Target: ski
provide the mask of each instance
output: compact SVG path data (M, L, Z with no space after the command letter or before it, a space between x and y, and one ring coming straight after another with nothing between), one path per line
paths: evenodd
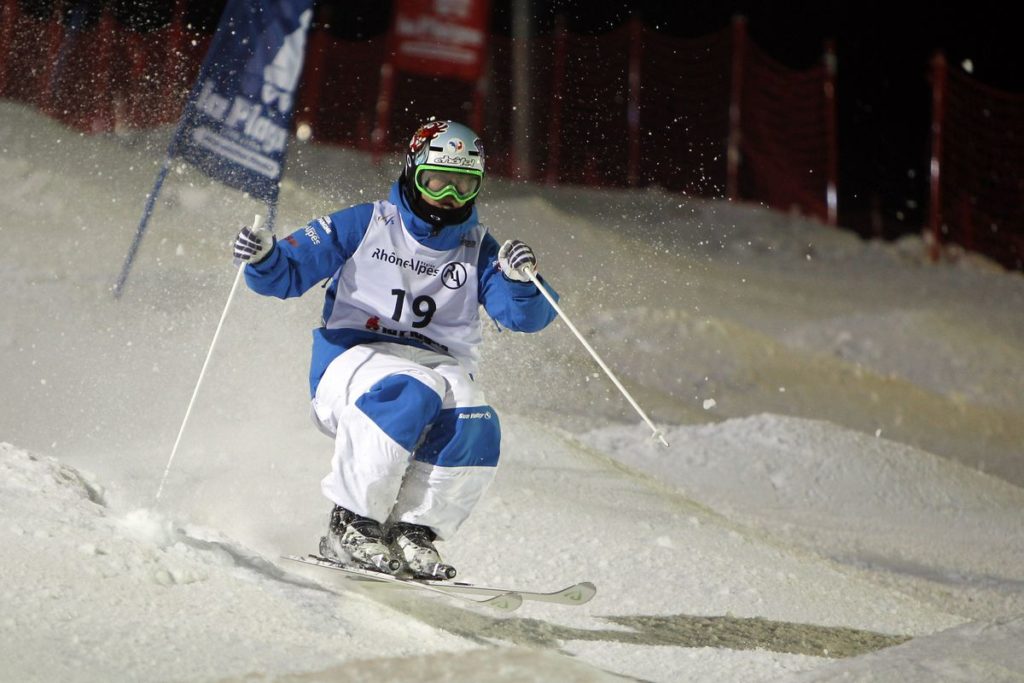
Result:
M286 556L287 559L335 569L346 572L352 575L378 581L395 582L440 590L449 595L458 594L489 596L493 598L515 595L521 600L538 601L573 606L583 605L591 600L596 594L596 586L589 582L581 582L550 592L528 591L493 587L455 581L439 581L419 579L404 579L372 571L337 564L319 556L310 555L305 558L294 556ZM486 601L472 600L485 605Z
M572 606L582 605L590 601L596 594L596 586L590 582L580 582L552 592L527 591L516 589L505 589L454 581L448 581L416 580L417 583L434 587L444 587L452 591L481 595L498 595L510 593L514 593L529 601L540 601Z
M339 564L322 557L311 554L303 557L288 555L282 556L286 559L305 564L322 567L340 572L350 578L431 592L474 604L484 606L506 612L513 612L521 606L523 598L515 592L507 591L495 591L488 593L484 599L476 599L449 589L455 587L444 582L429 582L413 579L407 579L371 570Z

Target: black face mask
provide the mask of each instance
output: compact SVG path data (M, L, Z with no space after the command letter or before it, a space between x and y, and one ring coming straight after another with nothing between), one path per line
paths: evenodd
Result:
M428 204L403 174L399 179L400 187L408 205L415 215L431 224L436 233L445 227L465 222L470 217L475 199L460 207L454 208L446 208L436 207Z

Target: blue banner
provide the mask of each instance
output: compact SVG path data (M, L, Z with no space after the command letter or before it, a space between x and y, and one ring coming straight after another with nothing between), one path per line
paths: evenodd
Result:
M307 34L313 15L313 0L229 0L188 101L170 150L172 155L184 158L213 178L271 204L276 203L295 99L295 92L303 66Z

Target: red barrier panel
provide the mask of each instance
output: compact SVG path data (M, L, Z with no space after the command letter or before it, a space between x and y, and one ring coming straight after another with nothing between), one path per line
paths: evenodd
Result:
M0 5L0 96L7 96L8 75L10 70L11 55L16 48L14 43L15 29L20 20L20 8L17 0L4 0Z
M641 132L639 180L641 185L655 185L696 196L724 197L726 189L726 160L730 90L731 36L728 29L703 37L688 39L670 37L645 27L639 114Z
M944 71L946 85L944 98L936 98L942 108L940 133L933 142L934 148L933 170L937 175L938 191L933 197L937 226L936 237L943 241L951 241L989 256L1008 267L1024 269L1024 95L1007 93L982 84L960 69L953 67L943 68L946 60L938 58L934 67L933 87L940 87Z
M371 135L374 126L381 65L384 61L386 45L383 37L362 41L347 41L335 37L322 27L314 26L309 33L309 49L316 48L320 53L307 54L307 61L297 95L296 122L308 123L312 128L312 140L369 150Z
M824 221L828 220L827 187L829 162L828 141L830 127L827 123L824 85L827 75L824 66L803 71L794 71L778 63L751 42L748 46L741 107L743 135L740 145L742 160L739 183L741 196L761 201L772 207L787 210L795 207Z
M53 16L49 14L42 17L33 16L20 11L18 0L4 0L4 33L8 36L3 53L4 66L3 71L5 75L3 93L5 97L41 106L44 98L43 93L46 83L38 78L25 78L26 74L40 74L47 70L46 66L50 58L47 48L47 38L50 27L54 25Z
M531 91L535 92L530 157L533 162L533 178L551 183L571 183L618 187L655 185L703 196L721 196L724 190L724 160L729 84L729 31L691 40L668 37L634 21L597 37L566 33L560 20L553 34L534 37L530 51ZM511 47L509 39L492 37L492 76L485 131L490 147L489 167L500 173L512 171L505 156L511 143Z
M529 146L526 153L515 149L513 71L514 44L509 37L491 36L490 50L491 60L489 88L484 110L484 122L481 132L486 142L488 172L512 177L557 183L560 179L563 140L562 122L576 102L567 91L566 75L567 33L557 31L552 34L537 36L531 40L528 51L530 91L537 94L531 100L529 127L532 132L529 140L518 142ZM524 169L519 162L524 158L530 159L530 169Z
M181 0L175 3L174 19L169 25L150 31L135 31L119 24L107 10L90 23L81 17L75 19L61 10L62 3L55 3L52 11L41 18L20 11L18 0L4 0L2 32L3 47L0 83L3 96L35 104L38 108L69 126L88 132L105 132L120 127L141 128L170 123L177 120L188 89L195 77L210 36L186 36L182 21L185 3ZM60 20L67 17L68 27Z

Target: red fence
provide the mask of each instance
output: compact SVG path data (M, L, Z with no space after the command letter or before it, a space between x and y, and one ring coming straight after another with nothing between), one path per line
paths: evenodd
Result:
M471 121L479 112L489 149L488 171L546 182L622 187L655 185L696 196L742 198L786 210L796 209L832 224L837 220L834 58L827 49L821 65L801 72L786 68L748 39L743 20L718 33L689 39L666 36L635 20L601 35L575 35L558 22L552 32L531 38L523 51L529 58L528 137L517 149L513 113L513 40L495 34L489 44L489 75L482 113L474 110L480 101L476 84L400 73L394 78L389 132L381 147L398 150L419 121L430 115ZM41 15L17 0L0 0L0 96L28 102L74 128L92 133L175 122L211 36L191 29L183 18L188 2L176 0L166 22L148 31L127 27L112 17L107 3L92 3L104 9L91 21L79 21L65 9L82 3L35 3L34 7L52 7ZM1023 216L1021 184L1024 136L1024 98L988 89L958 72L934 80L943 85L936 149L942 174L933 185L933 226L937 236L992 255L1008 266L1021 268ZM311 125L315 140L371 150L387 46L385 36L359 41L342 40L314 25L294 120Z
M512 126L512 40L494 35L490 47L490 79L482 122L490 150L489 168L500 174L518 174L535 180L619 187L655 185L700 196L726 196L731 80L736 53L750 55L742 64L743 83L738 150L742 160L734 195L827 218L825 185L831 125L823 100L822 69L801 73L780 68L753 46L737 51L736 40L745 40L745 32L728 31L692 40L670 38L635 21L602 35L577 35L560 29L529 41L532 134L518 156L533 162L526 168L516 156ZM167 123L175 120L210 37L186 34L182 18L185 2L178 0L168 26L144 33L120 25L106 12L88 28L68 28L57 1L49 17L28 17L16 0L4 0L0 95L30 102L72 127L94 132ZM342 40L319 28L313 29L295 121L310 124L318 141L370 148L386 46L385 37L356 42ZM409 130L428 115L472 119L475 90L474 84L399 73L395 79L389 137L383 146L400 149ZM12 78L23 73L36 74L33 78Z
M738 153L739 176L734 182L739 184L730 194L738 197L755 198L771 206L782 208L795 207L833 223L836 219L837 160L834 99L834 58L830 47L821 66L804 71L791 70L774 60L751 41L745 40L744 24L740 22L734 28L737 55L734 71L734 91L739 101L739 130L732 133L740 139Z
M91 21L85 16L76 16L69 3L41 3L45 13L25 11L17 0L4 0L0 25L0 96L28 102L67 125L88 132L105 132L120 127L149 127L176 121L210 39L206 34L186 35L182 20L184 1L178 0L171 23L152 31L131 30L121 25L106 11Z
M936 255L938 246L944 241L955 242L970 250L983 253L1011 268L1024 269L1024 95L1006 93L981 84L959 69L949 69L942 54L933 61L933 141L930 226Z

